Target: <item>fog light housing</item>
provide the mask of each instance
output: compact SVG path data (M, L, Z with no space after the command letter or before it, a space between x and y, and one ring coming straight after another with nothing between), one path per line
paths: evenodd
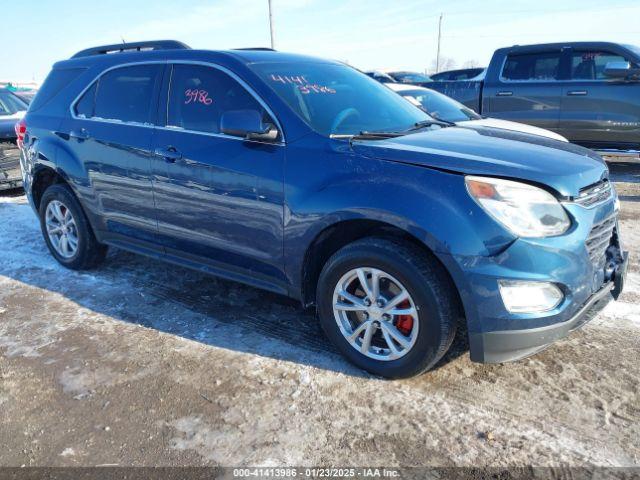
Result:
M562 302L564 295L560 289L553 283L547 282L529 281L499 280L499 289L504 304L507 310L512 313L539 313L549 311L555 308Z

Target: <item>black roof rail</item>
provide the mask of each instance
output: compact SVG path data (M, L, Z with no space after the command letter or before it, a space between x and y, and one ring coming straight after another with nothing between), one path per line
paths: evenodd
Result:
M124 43L99 46L86 49L78 52L70 58L75 58L123 52L147 50L161 50L184 49L190 49L189 46L181 42L174 40L159 40L155 41L148 41Z
M234 48L233 50L253 51L276 51L275 49L267 47L244 47L242 48Z

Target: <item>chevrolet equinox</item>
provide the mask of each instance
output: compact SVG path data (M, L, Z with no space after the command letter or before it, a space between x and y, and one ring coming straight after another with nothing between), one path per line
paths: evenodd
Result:
M543 137L489 127L468 129L432 118L383 85L343 63L256 48L225 51L194 50L175 40L93 47L55 64L23 120L16 125L25 191L40 220L44 240L55 259L69 269L88 269L102 262L110 245L292 297L306 307L315 306L324 333L351 362L377 375L393 378L413 376L433 367L449 349L457 329L467 335L472 361L501 363L534 354L586 322L599 307L621 292L629 255L621 247L617 218L619 204L604 161L589 149Z

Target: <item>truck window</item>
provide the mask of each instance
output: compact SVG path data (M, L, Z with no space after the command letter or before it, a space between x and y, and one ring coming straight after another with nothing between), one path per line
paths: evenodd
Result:
M119 68L106 73L99 80L95 97L94 118L114 120L125 122L150 123L151 119L151 106L153 102L153 93L163 66L152 64ZM91 94L91 88L87 93Z
M273 122L264 108L245 88L229 75L222 71L212 67L193 65L182 65L178 64L173 67L169 96L167 125L194 131L210 133L220 133L220 120L224 112L235 110L254 110L260 112L264 122Z
M598 80L607 78L604 74L604 70L608 62L623 62L628 61L623 56L603 51L574 51L572 54L572 63L571 65L572 79L589 80Z
M502 73L501 78L505 80L518 81L548 81L557 79L561 56L560 52L542 52L538 53L518 54L512 54L507 57Z

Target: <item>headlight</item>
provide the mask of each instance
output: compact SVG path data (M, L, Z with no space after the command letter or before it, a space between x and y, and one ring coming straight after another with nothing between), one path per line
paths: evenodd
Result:
M526 237L544 237L563 234L570 226L570 221L564 209L556 199L545 190L524 183L494 178L486 177L466 176L465 180L468 192L485 211L517 236Z

